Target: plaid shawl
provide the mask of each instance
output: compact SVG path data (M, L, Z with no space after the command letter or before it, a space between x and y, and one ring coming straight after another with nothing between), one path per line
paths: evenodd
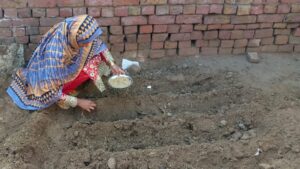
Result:
M87 61L97 54L96 52L101 45L101 41L99 38L102 32L94 18L86 15L82 15L80 16L68 18L52 27L43 37L40 43L33 53L33 54L26 68L19 69L13 77L13 80L10 86L8 87L7 92L15 103L21 108L27 110L39 110L47 107L59 100L62 94L62 85L75 79L83 68ZM87 43L86 47L79 47L83 43Z

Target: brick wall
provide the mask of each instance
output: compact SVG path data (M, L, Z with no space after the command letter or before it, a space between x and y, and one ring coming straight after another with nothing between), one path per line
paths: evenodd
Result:
M0 42L5 43L10 43L15 42L25 44L27 48L27 53L31 52L37 45L41 37L51 26L67 17L83 14L88 14L94 16L98 21L104 31L103 39L107 42L110 47L112 52L116 55L122 54L126 57L148 57L157 58L167 56L181 55L186 56L200 53L205 54L240 54L249 51L274 52L300 52L300 0L0 0ZM25 56L30 57L30 53Z

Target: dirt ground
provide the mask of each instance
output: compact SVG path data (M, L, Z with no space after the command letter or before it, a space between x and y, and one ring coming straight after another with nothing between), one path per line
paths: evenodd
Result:
M87 114L78 109L62 110L55 106L39 112L28 112L17 109L3 91L9 81L2 79L0 97L0 169L105 169L109 168L124 169L270 169L298 169L300 164L300 56L296 54L261 54L262 59L259 64L253 64L246 61L245 56L199 56L184 58L169 58L148 61L142 64L142 71L132 75L134 82L133 86L124 90L109 89L101 95L92 84L86 85L81 92L81 96L91 98L97 102L97 110L91 114Z

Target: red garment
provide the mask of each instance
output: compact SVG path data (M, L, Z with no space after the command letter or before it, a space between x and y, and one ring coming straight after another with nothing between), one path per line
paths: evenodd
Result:
M103 54L103 52L99 53L101 54L96 55L90 60L88 62L80 73L74 80L69 82L65 84L64 85L62 90L63 94L65 94L67 95L75 91L76 88L83 83L90 79L95 80L98 74L98 68L100 63L104 61L105 62L107 62Z

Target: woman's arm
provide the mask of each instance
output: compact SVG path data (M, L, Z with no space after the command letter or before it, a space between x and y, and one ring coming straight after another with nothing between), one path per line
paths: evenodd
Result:
M80 99L76 97L64 94L63 94L60 99L57 103L61 108L65 109L69 109L70 107L74 107L78 106L82 108L82 109L87 111L90 112L95 109L96 105L93 101L85 99Z

